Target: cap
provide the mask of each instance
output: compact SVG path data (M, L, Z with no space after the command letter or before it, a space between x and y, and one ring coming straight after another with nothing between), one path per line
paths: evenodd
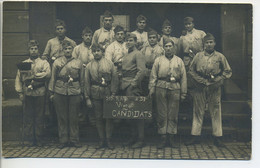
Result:
M151 30L148 32L148 36L153 35L158 35L158 34L155 30Z
M64 40L62 43L62 47L63 49L69 46L73 46L71 47L74 48L74 46L72 42L67 40Z
M87 26L83 29L82 34L83 35L87 33L89 33L93 34L93 31Z
M163 39L163 46L168 43L171 42L174 46L174 44L173 40L169 39L171 38L165 37Z
M214 40L215 42L215 38L211 33L207 33L205 37L203 38L203 42L206 42L208 40Z
M114 32L116 35L117 32L124 31L124 28L122 26L118 25L114 28Z
M94 43L91 47L92 52L97 51L95 50L99 49L103 52L105 52L105 50L101 44L98 44Z
M133 33L128 32L127 34L126 32L126 40L130 38L134 38L135 41L137 41L137 36Z
M171 22L167 19L163 22L162 27L162 28L166 26L171 26L172 28L172 26Z

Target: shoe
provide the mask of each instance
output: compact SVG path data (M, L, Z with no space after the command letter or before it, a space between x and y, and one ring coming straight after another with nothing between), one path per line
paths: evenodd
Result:
M221 140L220 141L220 137L214 137L213 142L213 144L217 147L225 147L225 146Z
M179 147L179 143L174 139L176 139L174 134L170 134L169 138L170 146L173 148L178 148Z
M74 144L72 141L71 146L72 147L74 147L79 148L83 146L78 142L74 142Z
M110 150L114 149L114 147L109 139L107 141L107 145L108 149L112 149Z
M59 149L62 149L68 146L67 145L66 143L62 143L57 146Z
M100 141L96 149L100 149L105 147L105 141L104 140L100 140Z
M162 135L161 138L161 140L158 146L156 147L159 149L161 149L165 147L166 146L167 136L166 135Z
M186 146L191 145L200 144L200 138L199 140L200 136L192 136L192 138L184 144L186 145L188 145Z
M140 140L138 141L131 146L133 148L140 148L144 146L144 144L143 140Z

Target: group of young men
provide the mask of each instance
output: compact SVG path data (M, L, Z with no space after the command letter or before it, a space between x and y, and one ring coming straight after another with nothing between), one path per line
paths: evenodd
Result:
M153 110L161 140L157 148L165 148L168 134L170 146L176 147L176 141L179 107L180 103L189 97L194 101L189 103L193 108L192 138L186 143L187 145L199 143L204 114L207 106L211 115L214 140L214 144L218 146L224 146L219 139L222 135L221 106L221 87L223 80L231 77L232 71L224 55L214 50L216 42L213 35L194 28L193 18L189 17L184 18L185 33L179 38L171 36L173 27L169 20L163 21L161 37L155 30L146 31L147 18L140 14L136 21L137 29L133 32L126 32L122 26L112 27L114 18L110 12L106 11L103 16L103 26L94 32L87 26L82 32L82 43L78 45L71 39L65 36L66 28L64 21L57 20L55 26L56 37L49 40L42 55L38 51L39 43L35 40L30 40L28 45L29 53L29 58L18 65L15 87L24 105L24 120L25 132L30 141L30 145L42 145L43 118L46 100L50 100L47 104L54 104L58 122L59 148L69 146L80 147L79 138L79 119L78 114L82 108L81 102L85 102L85 106L94 110L97 130L100 140L98 148L107 147L113 149L111 138L113 130L113 119L103 119L103 101L106 96L149 96L153 101ZM132 136L128 143L133 148L138 148L144 146L144 119L139 119L123 120L130 123Z

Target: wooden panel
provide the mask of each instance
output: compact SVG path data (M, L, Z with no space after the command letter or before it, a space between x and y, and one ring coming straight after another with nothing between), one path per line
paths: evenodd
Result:
M29 8L29 3L27 2L3 2L3 8L4 12L6 10L28 10Z
M5 11L3 17L3 32L28 32L29 30L29 12L27 11Z
M24 55L28 53L27 44L29 40L29 33L4 33L3 36L3 55Z
M7 79L14 78L15 78L17 71L17 69L16 64L28 58L28 56L3 56L3 64L2 62L3 66L3 78L9 78Z

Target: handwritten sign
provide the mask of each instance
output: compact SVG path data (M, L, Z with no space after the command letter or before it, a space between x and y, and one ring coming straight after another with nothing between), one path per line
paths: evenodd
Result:
M152 101L150 98L141 96L107 96L104 100L104 110L103 117L105 118L109 118L128 119L152 119Z

